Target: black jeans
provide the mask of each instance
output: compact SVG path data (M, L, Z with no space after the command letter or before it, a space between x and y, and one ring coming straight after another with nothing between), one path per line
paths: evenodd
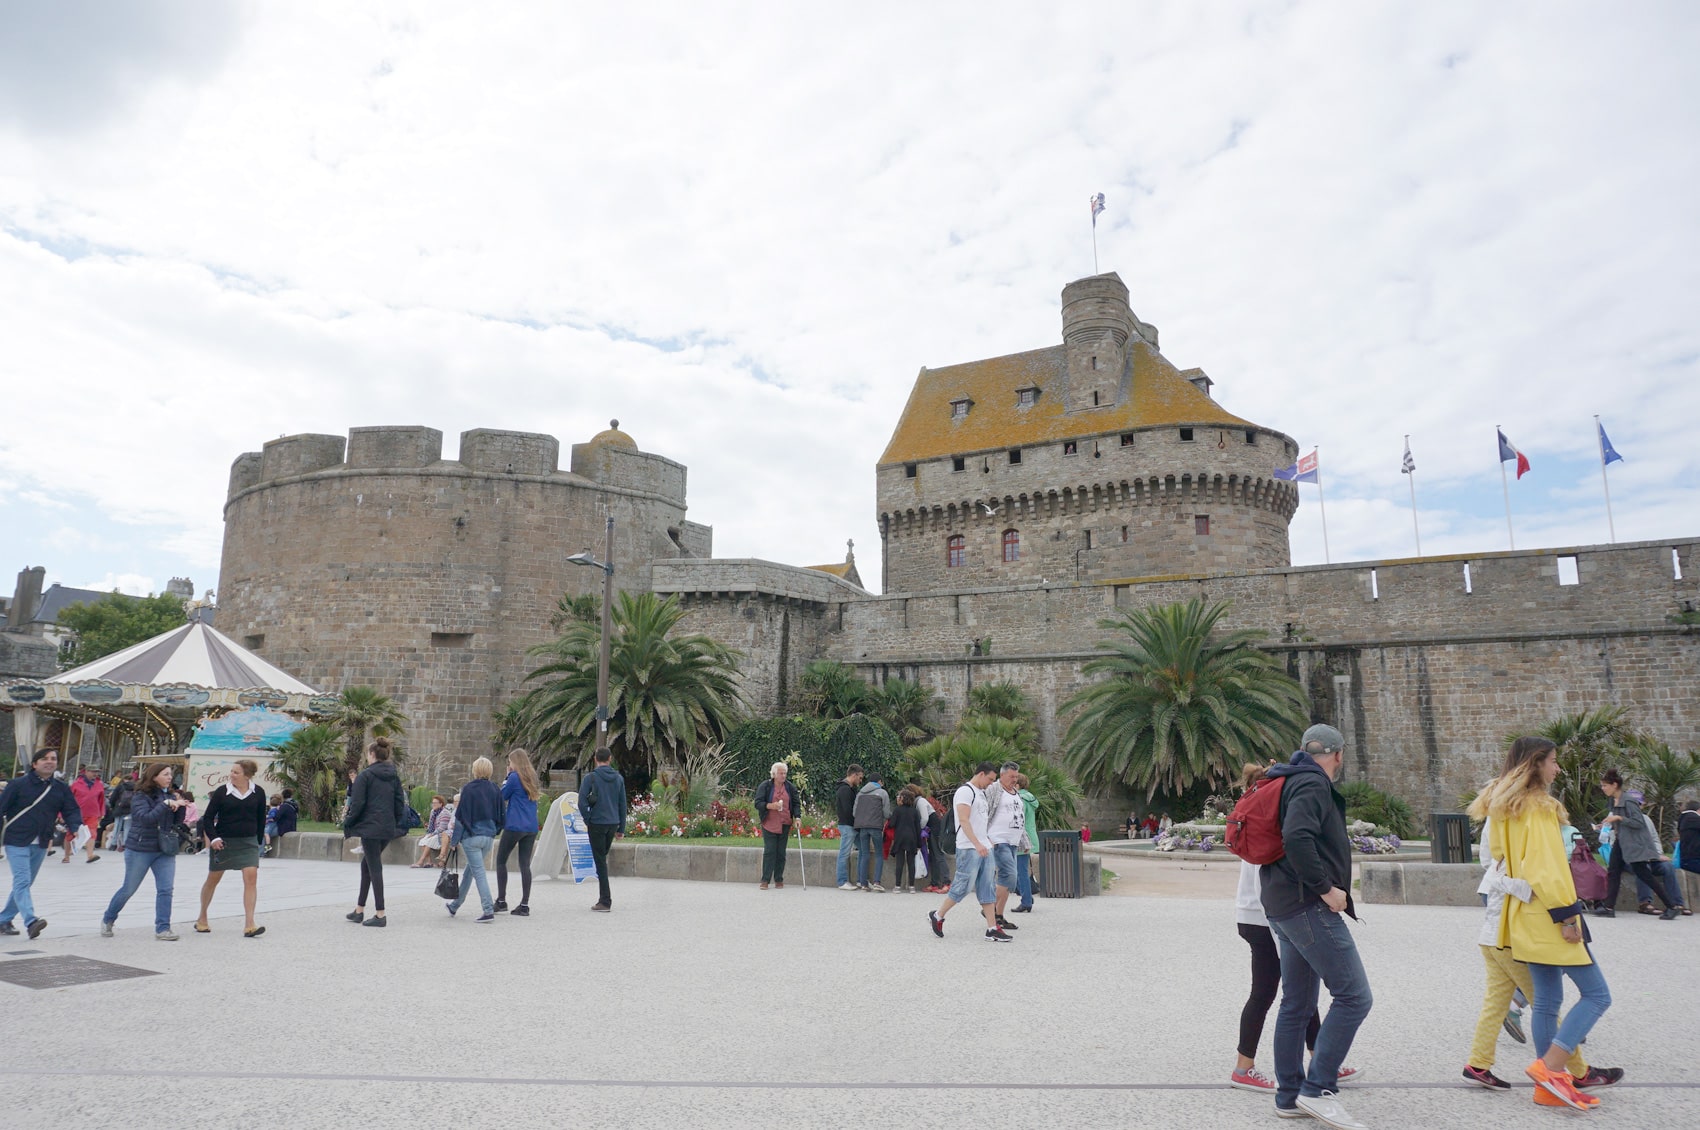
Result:
M521 894L520 905L528 904L532 878L531 861L537 833L522 834L512 830L504 830L500 838L496 859L497 873L497 900L505 901L507 881L507 861L516 844L519 850L519 870L521 881Z
M896 867L894 883L894 890L907 885L913 885L915 881L914 870L914 860L920 844L893 840L892 853Z
M374 910L380 913L385 912L382 866L382 854L389 840L361 838L360 842L362 848L359 893L356 906L365 907L369 890L372 895Z
M1252 949L1252 981L1250 993L1241 1013L1238 1053L1249 1059L1255 1059L1268 1012L1276 1000L1281 981L1280 959L1277 945L1269 928L1240 922L1238 932ZM1313 1050L1320 1025L1320 1017L1313 1012L1305 1032L1305 1045Z
M769 832L763 829L763 847L762 882L783 882L786 862L787 840L787 831L783 830L777 833Z
M1667 894L1663 876L1651 861L1627 862L1614 844L1608 874L1608 884L1604 907L1615 910L1619 894L1624 870L1629 868L1650 887L1667 909L1673 905Z
M618 825L589 825L588 835L596 868L599 886L599 905L611 906L611 895L609 877L608 855L618 829Z

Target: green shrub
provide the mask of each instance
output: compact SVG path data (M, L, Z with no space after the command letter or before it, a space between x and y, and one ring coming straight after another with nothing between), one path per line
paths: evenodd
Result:
M808 798L825 803L850 764L856 763L888 784L903 750L896 734L881 721L858 713L845 718L828 720L788 717L754 720L731 732L725 746L729 761L723 782L730 787L750 791L769 777L771 765L794 752L800 756L810 787Z
M431 798L438 794L436 790L428 786L416 786L410 790L409 799L411 806L420 814L421 818L428 821L431 810Z
M1352 781L1339 785L1339 790L1347 805L1346 818L1348 823L1359 820L1387 829L1402 839L1418 837L1421 830L1411 808L1401 799L1385 793L1362 781Z
M691 820L685 827L686 836L699 838L716 836L721 830L719 825L711 816L700 816Z
M753 823L756 818L755 806L752 798L748 796L739 796L726 801L723 806L729 813L735 813L744 823Z

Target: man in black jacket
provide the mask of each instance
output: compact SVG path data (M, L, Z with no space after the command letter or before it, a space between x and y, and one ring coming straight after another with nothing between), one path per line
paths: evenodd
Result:
M863 768L857 764L850 764L844 778L837 786L835 792L836 821L840 840L836 873L838 889L854 891L858 889L850 880L850 859L854 841L854 806L856 797L864 779Z
M11 893L0 913L0 936L20 933L12 920L20 913L31 940L37 938L49 923L36 915L31 895L32 884L43 864L57 819L62 817L69 833L81 824L81 810L68 784L54 776L58 763L58 750L42 749L32 756L31 772L15 777L0 794L0 825L4 825L4 851L12 876Z
M1277 1114L1283 1117L1312 1117L1337 1130L1364 1130L1336 1098L1340 1066L1372 1004L1371 990L1352 937L1341 916L1354 915L1351 894L1351 845L1347 836L1344 801L1333 783L1342 769L1344 738L1336 728L1321 724L1309 727L1290 763L1271 768L1266 779L1284 779L1279 806L1284 857L1260 868L1261 902L1281 952L1282 998L1274 1036ZM1328 986L1333 1002L1317 1034L1308 1073L1303 1062L1305 1029L1318 1004L1320 983Z

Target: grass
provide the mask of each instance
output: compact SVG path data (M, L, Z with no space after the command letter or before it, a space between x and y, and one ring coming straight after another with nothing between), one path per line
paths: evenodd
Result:
M714 837L682 837L660 836L649 837L627 836L626 841L634 843L678 844L702 846L743 847L760 847L764 844L760 838L728 836ZM804 838L803 843L804 849L837 851L841 840L835 839ZM796 849L797 838L793 835L788 841L789 848Z

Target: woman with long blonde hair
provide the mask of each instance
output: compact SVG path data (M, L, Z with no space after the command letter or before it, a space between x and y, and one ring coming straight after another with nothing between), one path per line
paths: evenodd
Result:
M540 794L540 783L527 751L517 748L510 751L507 760L509 770L501 790L504 813L503 828L497 852L497 898L493 909L498 913L509 911L506 894L508 876L507 861L514 848L518 847L522 898L512 911L513 916L529 916L529 900L532 878L530 865L539 828L537 800Z
M1498 923L1497 949L1509 948L1514 959L1527 964L1533 989L1531 1034L1538 1057L1525 1071L1536 1084L1535 1100L1538 1105L1564 1105L1585 1111L1598 1105L1598 1098L1580 1092L1565 1064L1611 1003L1608 986L1587 945L1588 936L1560 834L1566 811L1550 790L1559 772L1555 744L1543 738L1523 737L1512 743L1504 772L1483 790L1469 808L1472 818L1489 821L1489 854L1512 884ZM1559 1023L1565 976L1577 986L1582 998Z

